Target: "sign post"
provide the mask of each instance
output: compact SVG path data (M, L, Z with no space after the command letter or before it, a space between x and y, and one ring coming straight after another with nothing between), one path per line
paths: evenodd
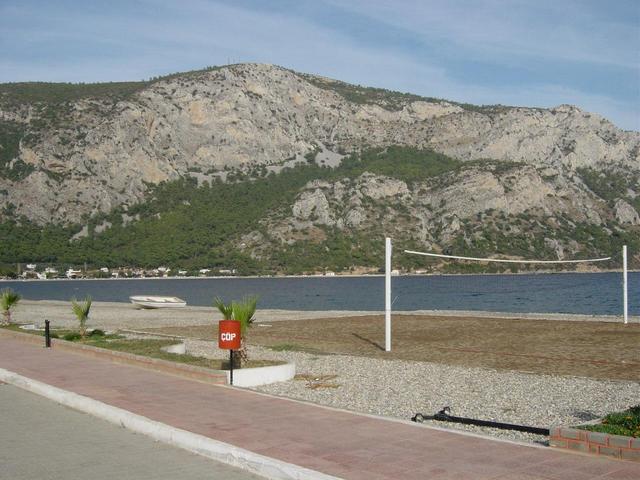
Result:
M229 366L230 370L230 384L233 385L234 350L241 348L241 327L239 321L231 320L221 320L219 323L218 345L220 349L228 349L230 352L230 362Z
M385 351L391 351L391 274L392 244L391 239L387 237L385 240Z

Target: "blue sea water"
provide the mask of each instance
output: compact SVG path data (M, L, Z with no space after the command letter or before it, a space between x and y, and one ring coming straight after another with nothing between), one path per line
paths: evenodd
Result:
M62 300L89 295L96 301L127 302L130 295L168 295L182 297L190 305L211 306L214 297L219 296L225 300L236 299L246 294L259 295L259 308L303 310L384 310L384 278L377 276L364 277L242 278L101 280L20 281L0 282L0 288L11 287L28 300ZM401 276L392 278L393 310L468 310L501 312L562 313L597 315L620 315L622 311L622 275L618 273L565 273L559 274ZM629 276L629 314L640 315L640 272L631 272Z

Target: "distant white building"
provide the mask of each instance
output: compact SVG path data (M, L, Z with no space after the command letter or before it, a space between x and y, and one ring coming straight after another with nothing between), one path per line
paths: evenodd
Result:
M26 264L26 268L29 270L35 270L37 266L37 264Z
M221 274L230 274L235 275L236 273L236 269L220 269L219 272Z
M46 267L44 271L45 274L52 274L54 275L58 273L58 270L52 267Z
M188 273L187 270L179 270L177 275L184 276Z
M328 271L323 275L328 276L334 276L336 275L335 272L331 271Z
M101 270L100 271L103 273L109 273L109 269L107 267L103 267L99 269Z
M65 274L67 278L72 279L78 278L82 276L82 271L78 270L75 270L70 268L70 269L67 270Z
M206 269L200 269L199 272L201 275L205 275L209 273L212 270L204 268Z

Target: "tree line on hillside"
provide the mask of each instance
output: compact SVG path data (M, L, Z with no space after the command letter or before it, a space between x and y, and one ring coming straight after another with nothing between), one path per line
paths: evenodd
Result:
M84 225L37 225L23 217L12 217L0 224L0 264L13 265L17 262L31 262L113 268L125 266L148 267L166 266L191 270L202 268L233 268L241 275L271 273L304 273L319 270L348 271L356 267L381 268L384 250L383 235L380 231L344 230L323 226L324 241L301 240L291 245L270 245L265 258L256 258L240 248L241 236L255 230L268 235L260 221L271 214L290 215L290 208L302 188L309 182L317 179L331 181L357 177L366 171L405 180L410 184L466 168L476 168L477 164L466 164L434 152L408 147L369 150L348 156L337 169L319 166L314 162L259 177L244 177L228 183L217 181L198 186L193 178L186 177L152 186L145 200L125 210L121 207L86 219L90 234L85 238L70 240ZM524 214L520 218L496 219L491 223L485 218L463 222L462 232L450 245L459 254L484 255L498 253L521 253L529 257L533 245L535 251L554 255L543 242L548 230L538 218ZM605 228L593 225L573 225L567 219L566 224L553 233L555 237L569 239L573 237L585 245L584 256L596 250L607 251L626 242L633 251L640 251L640 243L635 234L617 229L609 235ZM419 269L424 260L398 255L397 265L401 268ZM405 248L420 250L420 245L407 234L399 239ZM521 234L507 233L504 225L515 221L522 222ZM449 263L445 268L461 271L473 271L475 266ZM98 235L95 227L107 221L113 225ZM123 213L140 218L125 225ZM505 267L481 266L487 271L500 271ZM486 168L501 168L488 163Z

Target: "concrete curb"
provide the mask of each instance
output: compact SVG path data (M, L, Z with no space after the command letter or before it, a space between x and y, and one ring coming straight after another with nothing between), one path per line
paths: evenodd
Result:
M222 442L197 434L170 426L96 400L40 382L4 369L0 368L0 381L10 384L39 395L71 408L94 416L157 440L241 469L272 479L283 480L336 480L339 478L268 457Z
M234 379L233 386L246 388L253 387L292 380L296 372L296 367L295 363L285 363L287 364L250 368L234 369ZM227 384L230 384L230 371L225 371L227 380Z
M233 386L238 387L253 387L288 381L295 377L296 369L295 363L286 363L279 365L273 365L260 367L235 369ZM160 349L166 352L181 355L189 353L184 342L167 346ZM231 382L230 372L226 370L219 371L226 376L226 384L230 386Z

